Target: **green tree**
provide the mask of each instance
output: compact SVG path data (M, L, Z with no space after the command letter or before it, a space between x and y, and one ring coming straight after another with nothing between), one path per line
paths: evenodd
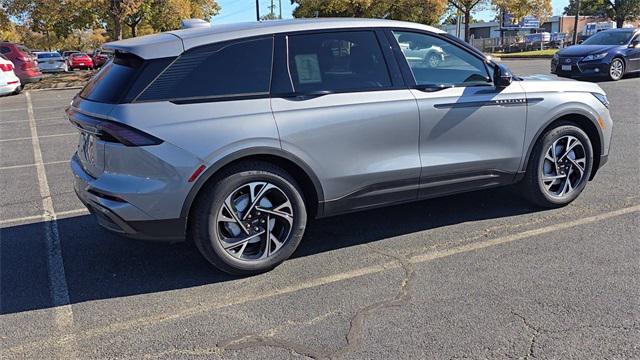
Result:
M607 13L611 18L615 20L617 28L623 27L625 21L632 21L637 20L640 16L640 0L604 0L605 4L605 8Z
M606 9L605 0L580 0L580 15L589 16L599 16L607 14ZM563 14L569 16L575 16L576 10L577 0L569 0L568 5L564 9Z
M477 11L483 9L486 4L486 0L449 0L449 4L454 8L458 10L463 14L464 18L464 40L468 42L470 37L470 26L472 14Z
M384 18L417 22L428 24L437 24L446 7L446 0L291 0L292 4L297 4L298 6L294 11L294 16L299 18L322 17L359 17Z
M497 9L511 14L514 21L518 21L527 16L533 16L540 20L541 24L543 22L552 15L552 7L551 0L492 0L492 5Z

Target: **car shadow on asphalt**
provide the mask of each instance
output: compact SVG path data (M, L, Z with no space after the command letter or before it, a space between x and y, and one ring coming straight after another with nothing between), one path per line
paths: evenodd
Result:
M207 263L190 243L165 244L128 239L102 229L90 215L57 220L57 226L62 250L70 303L75 304L90 301L174 290L233 280L238 278L220 272ZM430 230L449 225L510 216L538 211L505 187L371 210L312 221L309 225L303 241L293 257L303 257L401 235ZM0 229L0 315L53 307L48 270L52 256L45 235L48 224L42 222Z

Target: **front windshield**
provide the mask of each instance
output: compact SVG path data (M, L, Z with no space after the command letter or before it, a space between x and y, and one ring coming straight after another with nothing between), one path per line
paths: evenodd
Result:
M587 45L623 45L627 44L633 33L624 31L603 31L605 32L600 32L593 35L583 42L582 44Z

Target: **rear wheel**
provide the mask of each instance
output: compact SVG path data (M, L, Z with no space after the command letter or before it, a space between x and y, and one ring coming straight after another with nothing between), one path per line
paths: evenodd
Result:
M614 81L620 80L623 76L624 75L625 65L622 59L618 58L614 58L611 62L609 68L609 78Z
M525 177L519 185L522 194L529 200L539 206L551 208L564 206L575 200L585 187L591 173L593 164L593 151L591 143L585 132L571 123L563 123L552 129L539 139L529 160Z
M193 240L204 257L215 266L225 272L238 275L250 275L270 270L291 256L301 241L305 229L307 215L302 193L295 181L286 171L269 163L252 161L237 164L218 175L211 185L205 188L194 209L192 228Z

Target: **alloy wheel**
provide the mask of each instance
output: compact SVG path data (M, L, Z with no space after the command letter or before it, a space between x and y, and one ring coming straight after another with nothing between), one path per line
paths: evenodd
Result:
M293 207L290 200L283 190L270 182L251 182L237 188L227 196L216 217L218 240L225 251L235 258L247 261L263 260L276 254L289 239L293 225L294 218Z
M580 140L573 136L567 135L555 140L550 147L546 150L544 160L542 164L541 177L544 189L550 197L561 198L569 196L581 185L585 178L585 171L587 156L584 146Z
M614 59L611 64L609 70L610 76L613 80L617 80L621 78L622 78L624 70L624 66L623 62L619 59Z

